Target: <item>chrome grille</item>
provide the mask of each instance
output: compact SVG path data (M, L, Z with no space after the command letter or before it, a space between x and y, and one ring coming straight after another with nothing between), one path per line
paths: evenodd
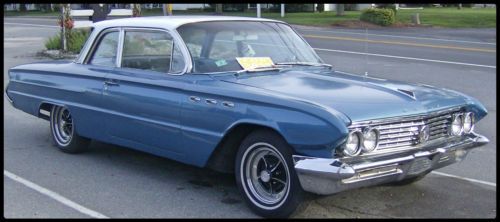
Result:
M369 126L379 129L380 133L380 137L378 149L374 153L389 151L393 149L402 149L415 147L419 142L418 136L420 128L426 125L429 127L430 134L428 142L429 141L440 138L448 137L448 129L451 124L453 113L459 112L459 108L457 108L446 111L437 112L429 115L416 117L400 118L396 120L376 121L364 123L353 124L349 129L358 129Z

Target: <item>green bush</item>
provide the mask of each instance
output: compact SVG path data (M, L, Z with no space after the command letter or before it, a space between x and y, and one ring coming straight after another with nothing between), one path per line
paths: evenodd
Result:
M392 25L395 21L395 15L392 9L379 9L373 8L375 9L367 9L363 10L360 16L360 20L376 24L383 26L387 26Z
M396 16L397 12L396 5L394 4L377 4L376 8L383 9L389 9L393 10L393 11Z
M79 53L85 43L87 39L91 32L87 29L78 29L76 30L71 30L69 34L69 38L67 39L67 43L68 51L75 53ZM61 34L60 32L54 36L49 38L45 43L45 45L46 49L51 50L61 50L62 48L61 38Z

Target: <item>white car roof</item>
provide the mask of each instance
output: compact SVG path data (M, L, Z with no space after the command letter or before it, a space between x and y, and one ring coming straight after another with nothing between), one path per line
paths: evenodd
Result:
M162 16L140 17L107 20L99 22L93 24L93 27L98 30L104 29L112 27L121 27L128 26L139 27L162 28L170 30L176 29L178 27L185 24L192 23L212 21L257 21L278 22L283 23L282 21L267 19L247 17L225 16L200 16L193 15L189 16Z

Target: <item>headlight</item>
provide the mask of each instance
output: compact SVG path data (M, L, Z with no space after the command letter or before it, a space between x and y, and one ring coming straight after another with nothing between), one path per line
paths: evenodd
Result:
M463 129L464 133L471 133L474 127L475 121L474 114L471 112L469 112L465 114L463 122Z
M366 152L371 152L375 150L377 148L379 139L379 132L377 129L373 128L366 128L363 132L363 150Z
M454 114L452 118L452 122L451 127L450 134L456 136L462 135L463 131L463 114L461 113L457 113L459 114Z
M358 131L354 131L349 133L347 140L343 148L343 153L349 156L353 156L357 155L361 151L360 146L362 138L361 133Z

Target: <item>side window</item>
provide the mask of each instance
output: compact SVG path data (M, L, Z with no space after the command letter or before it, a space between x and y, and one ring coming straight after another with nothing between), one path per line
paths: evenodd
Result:
M101 37L99 42L97 48L95 48L93 55L89 63L94 65L109 66L115 66L116 64L117 47L118 45L119 32L118 31L114 31L105 34Z
M179 48L174 42L172 37L168 33L159 31L125 31L124 43L122 57L121 66L123 67L148 70L166 73L177 73L182 71L184 67L184 60Z

